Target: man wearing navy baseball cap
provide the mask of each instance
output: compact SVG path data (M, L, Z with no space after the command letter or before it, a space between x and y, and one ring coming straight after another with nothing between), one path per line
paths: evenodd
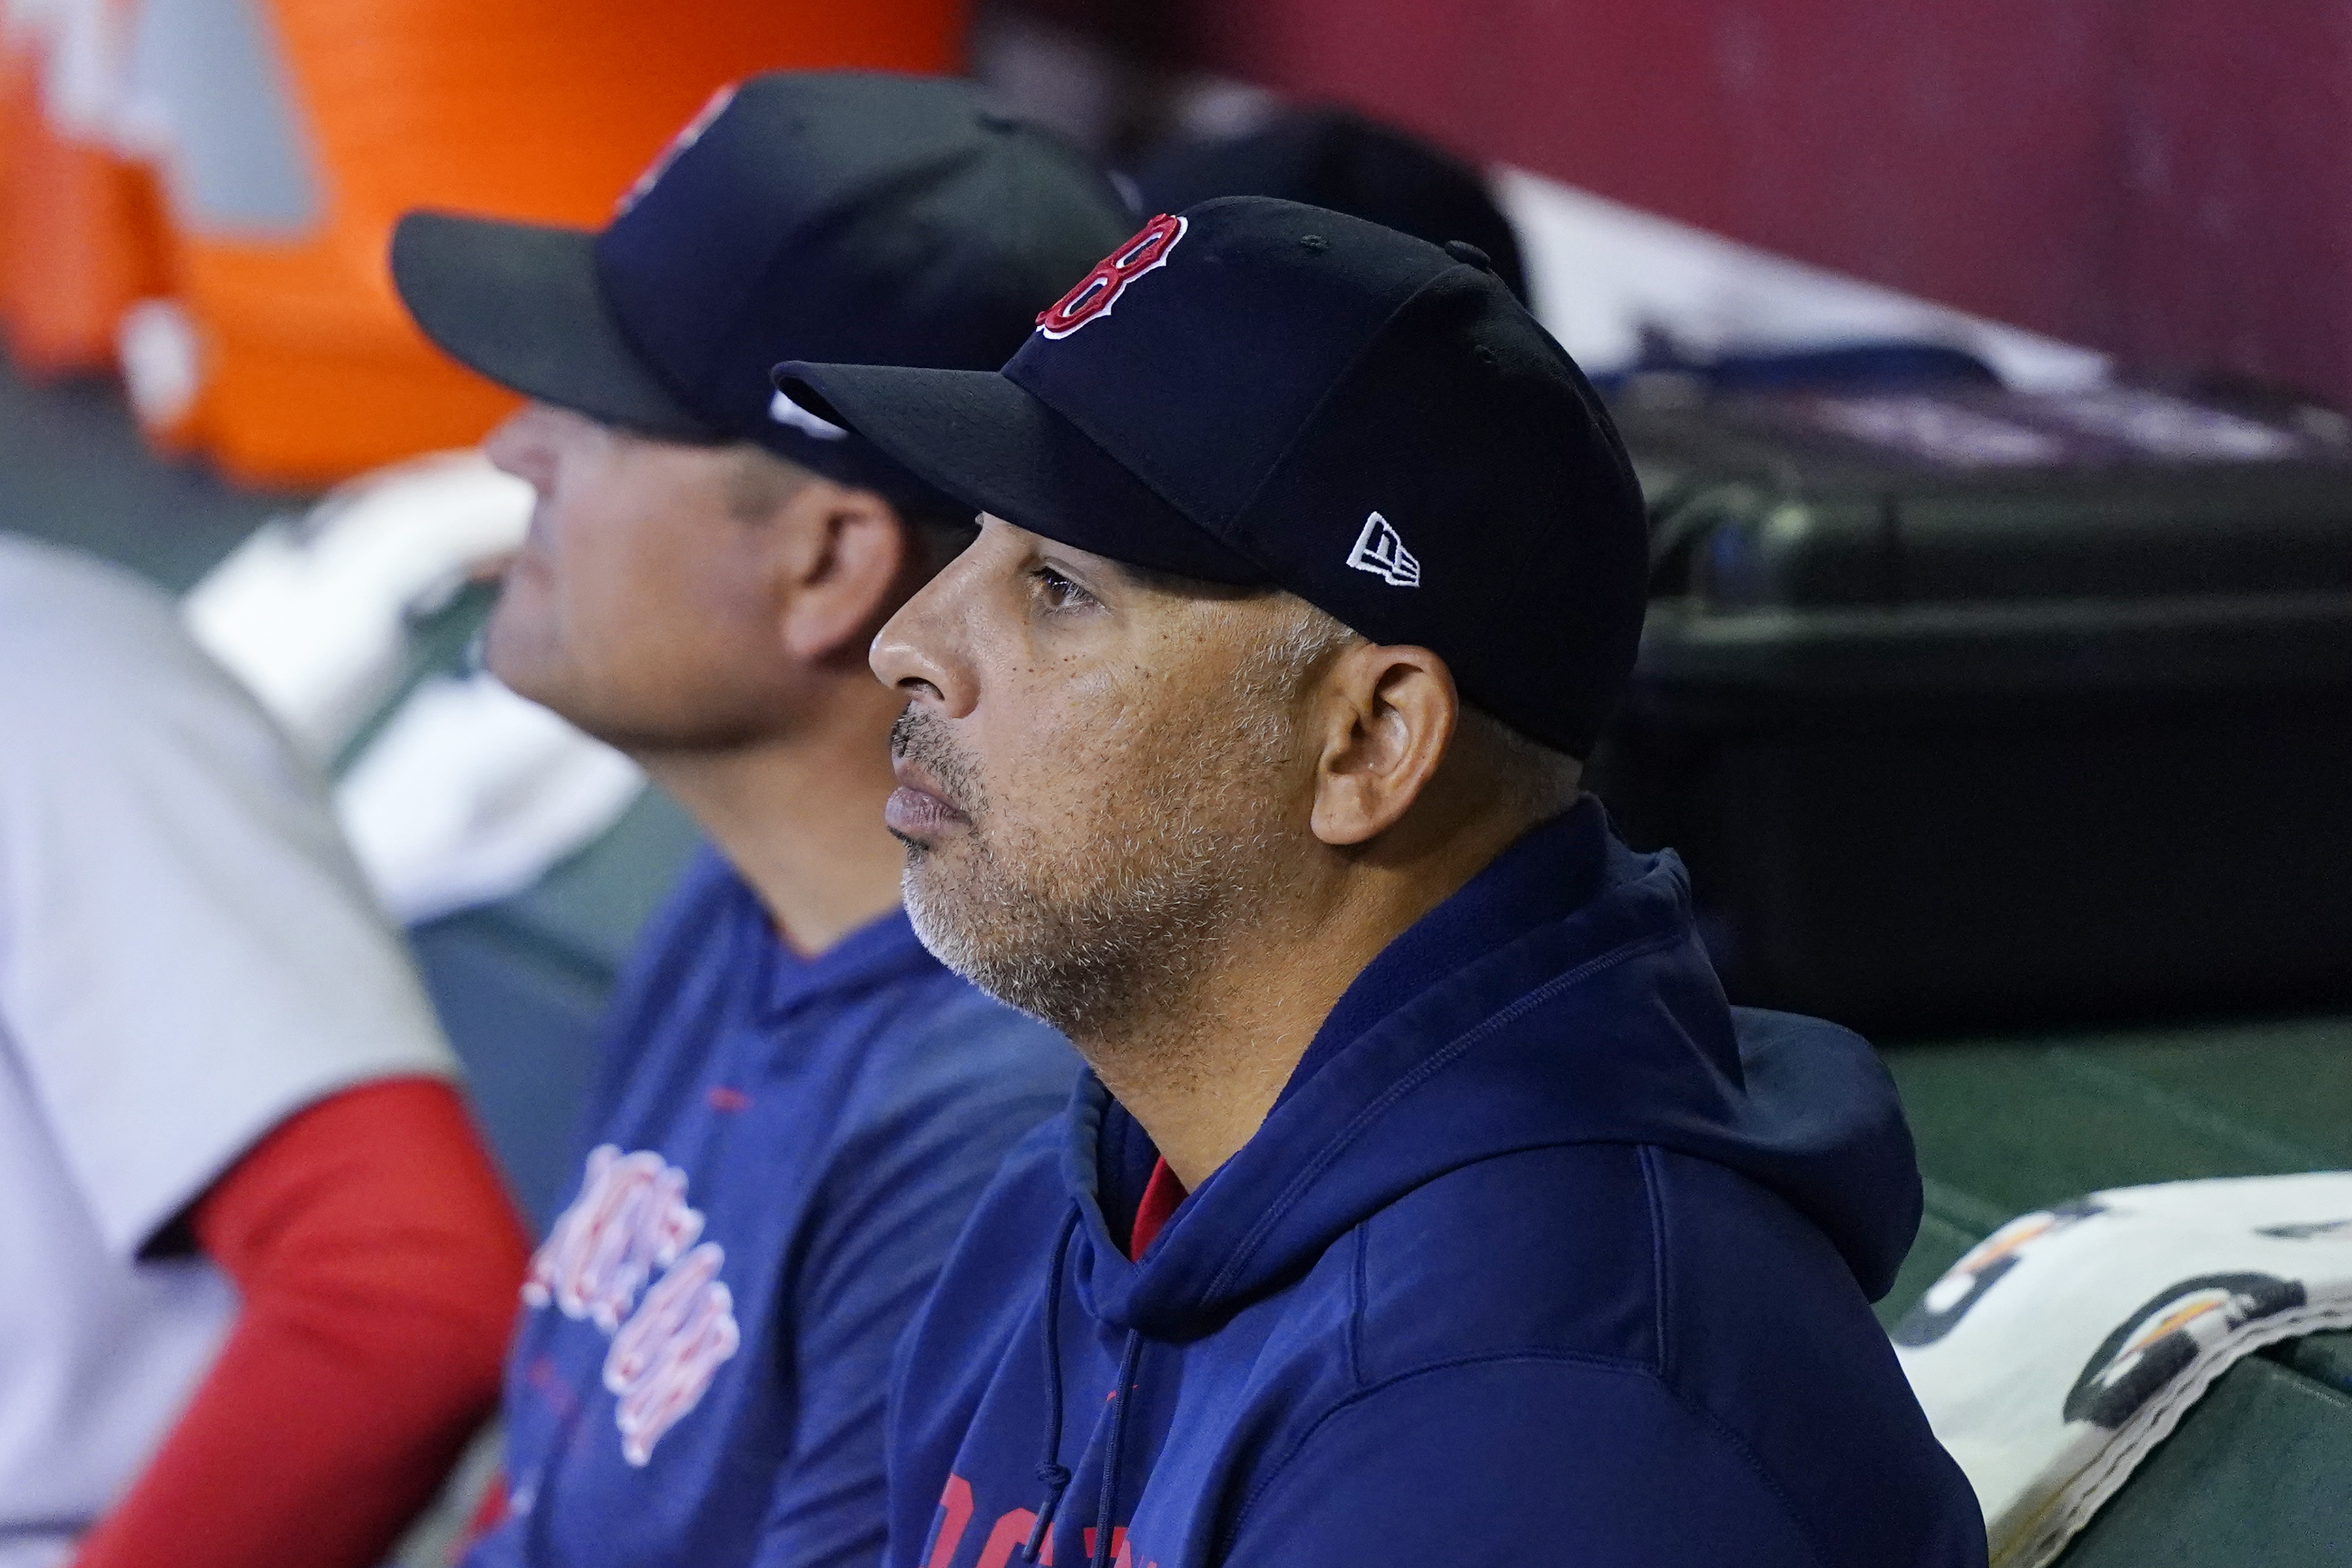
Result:
M643 939L608 1025L607 1058L579 1141L579 1182L533 1262L505 1391L509 1517L474 1548L472 1564L866 1564L883 1549L881 1422L890 1349L977 1194L1017 1137L1064 1104L1078 1064L1052 1031L986 998L925 953L898 905L898 851L877 818L891 789L887 737L903 700L875 686L864 660L872 634L970 533L971 512L877 447L778 398L767 372L778 358L815 354L925 367L992 367L1130 221L1101 174L967 82L818 73L760 77L719 96L595 235L431 213L406 217L393 243L394 278L420 326L455 357L536 400L488 438L491 458L537 488L539 504L487 633L487 662L505 682L627 751L699 821L711 843Z
M1643 613L1645 537L1638 493L1609 420L1578 371L1466 243L1442 247L1332 212L1236 197L1156 219L1079 281L999 374L791 363L778 371L785 393L986 513L980 539L898 612L874 644L875 670L911 701L894 735L908 906L931 951L998 996L1064 1028L1092 1068L1067 1115L1024 1143L973 1215L903 1349L889 1432L895 1568L1427 1564L1981 1565L1987 1543L1968 1484L1932 1436L1867 1303L1888 1288L1919 1219L1920 1184L1894 1089L1864 1042L1826 1023L1728 1008L1696 937L1680 863L1625 848L1579 773L1630 666Z

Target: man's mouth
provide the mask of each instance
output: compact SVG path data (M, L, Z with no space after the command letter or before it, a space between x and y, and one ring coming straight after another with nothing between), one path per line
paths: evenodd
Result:
M941 786L918 763L902 752L893 755L892 767L899 785L886 801L884 815L886 827L903 839L927 841L951 826L969 826L969 817L948 799Z
M551 576L547 542L551 530L548 501L539 498L535 502L523 536L496 564L495 574L509 583L519 576L543 580Z
M496 574L504 585L520 581L545 582L553 575L544 550L535 531L500 561Z

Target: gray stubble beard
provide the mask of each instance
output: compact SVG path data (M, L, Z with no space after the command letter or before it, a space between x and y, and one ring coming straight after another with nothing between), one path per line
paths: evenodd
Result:
M1000 1000L1057 1028L1078 1043L1109 1048L1116 1040L1181 1036L1191 996L1236 943L1262 936L1284 896L1267 785L1282 740L1269 724L1248 721L1206 765L1231 764L1192 788L1154 791L1119 838L1072 855L1052 855L1042 843L1001 846L990 830L991 816L970 772L918 724L908 746L951 790L969 818L956 867L932 847L909 843L902 887L905 903L919 938L944 964Z

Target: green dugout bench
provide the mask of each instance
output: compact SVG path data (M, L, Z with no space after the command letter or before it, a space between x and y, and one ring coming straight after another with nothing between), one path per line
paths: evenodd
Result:
M1884 1048L1910 1114L1926 1180L1927 1215L1917 1244L1880 1315L1889 1325L1962 1253L2010 1217L2100 1188L2191 1178L2352 1167L2352 1016L2317 1016L1988 1038L1903 1040ZM412 936L446 1026L468 1065L481 1114L526 1205L543 1222L564 1173L569 1122L594 1067L593 1030L623 953L695 841L690 824L660 796L648 795L607 837L521 896L421 926ZM2065 1568L2352 1564L2352 1333L2295 1341L2239 1364L2219 1383L2061 1560ZM89 385L32 391L0 372L0 523L115 558L181 591L266 516L299 499L241 496L147 457L110 390ZM466 629L456 619L420 647L420 667L448 660Z

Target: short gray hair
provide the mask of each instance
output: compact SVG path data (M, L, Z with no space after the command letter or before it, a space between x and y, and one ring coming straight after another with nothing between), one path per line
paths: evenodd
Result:
M1574 802L1580 787L1583 765L1575 758L1544 744L1465 700L1462 706L1452 752L1486 769L1497 784L1507 810L1531 822L1549 817ZM1295 696L1339 654L1367 639L1336 617L1297 596L1284 593L1287 613L1254 652L1244 680L1248 689L1278 698Z
M1553 816L1574 803L1580 792L1583 768L1580 761L1536 741L1484 710L1465 702L1455 741L1457 751L1489 760L1507 809L1531 824Z

